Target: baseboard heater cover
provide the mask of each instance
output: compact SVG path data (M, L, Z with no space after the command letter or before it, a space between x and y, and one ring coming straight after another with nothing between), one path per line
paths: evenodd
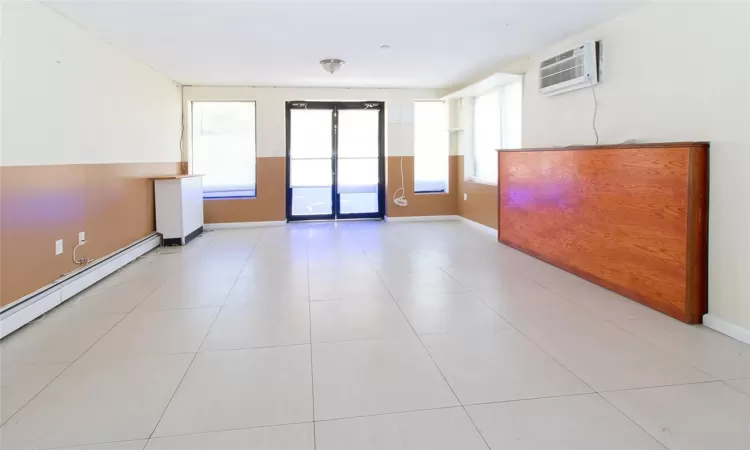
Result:
M112 253L77 272L58 280L15 302L0 313L0 340L15 331L99 281L138 258L138 257L162 245L162 236L156 232L128 246Z

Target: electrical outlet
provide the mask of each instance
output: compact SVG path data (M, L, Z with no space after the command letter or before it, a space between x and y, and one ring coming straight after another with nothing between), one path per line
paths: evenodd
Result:
M78 241L79 245L82 244L86 242L85 232L79 232Z
M61 238L60 240L56 240L55 245L55 255L59 255L63 253L63 241Z
M468 199L468 193L464 193L464 201L467 201Z

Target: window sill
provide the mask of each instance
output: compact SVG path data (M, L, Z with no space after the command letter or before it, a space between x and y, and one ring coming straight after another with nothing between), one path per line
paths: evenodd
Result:
M204 195L203 200L238 200L257 199L257 196L219 196L205 197Z
M414 194L417 195L437 195L448 194L450 193L443 190L440 191L415 191Z
M473 177L472 177L465 178L465 181L470 181L474 183L490 186L494 186L497 187L499 183L495 182L491 182Z

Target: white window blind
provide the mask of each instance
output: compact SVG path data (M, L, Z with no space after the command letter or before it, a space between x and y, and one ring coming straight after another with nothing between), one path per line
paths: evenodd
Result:
M474 165L474 176L477 180L490 183L497 183L497 149L503 149L520 148L522 131L522 83L520 79L518 81L506 84L494 91L475 98L473 116L473 129L474 143L473 147Z
M256 153L255 102L236 101L220 102L201 102L192 103L192 173L204 174L203 181L204 198L256 197Z
M474 176L477 180L493 183L497 183L497 159L496 150L501 147L500 91L495 91L475 98L473 119L474 129L474 144L473 148L474 158Z
M448 192L449 158L449 141L447 104L442 101L417 101L414 105L414 189L416 193L439 192Z

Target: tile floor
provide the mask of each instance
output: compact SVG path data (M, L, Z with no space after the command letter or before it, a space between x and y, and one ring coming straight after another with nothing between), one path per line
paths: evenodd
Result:
M157 249L1 342L1 450L66 448L116 450L256 449L313 450L567 449L574 450L707 449L750 450L750 347L700 326L688 326L497 243L492 236L458 222L393 223L295 224L286 227L225 230L207 233L186 247Z

